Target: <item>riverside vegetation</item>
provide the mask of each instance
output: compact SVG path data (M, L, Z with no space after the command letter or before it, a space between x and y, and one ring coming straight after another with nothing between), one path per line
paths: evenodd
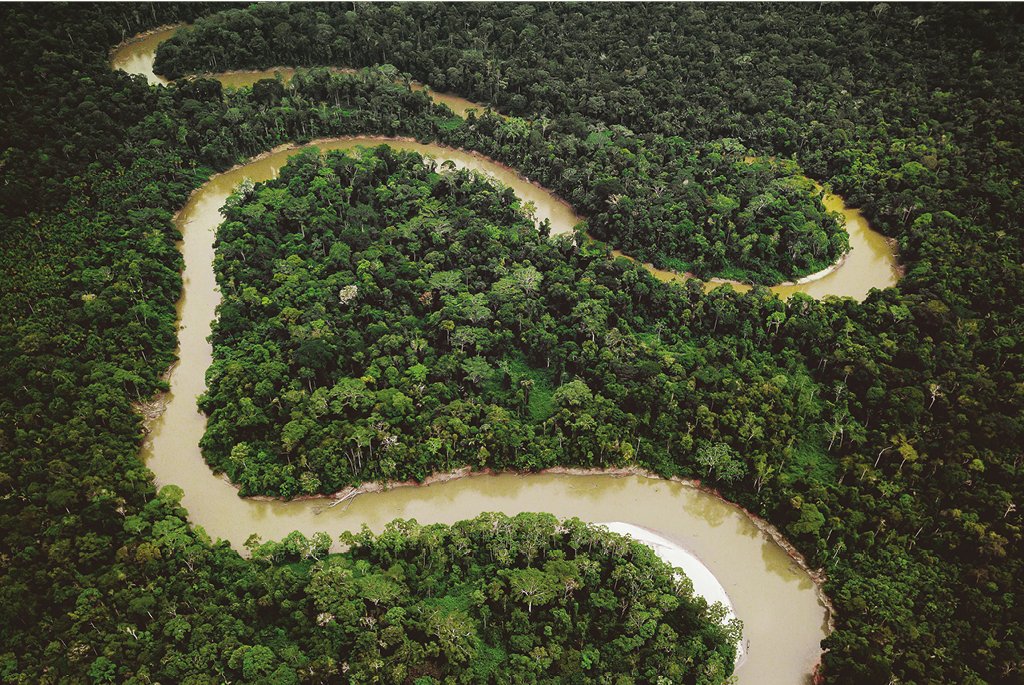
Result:
M485 152L557 190L584 214L594 235L643 257L703 273L770 281L814 270L842 252L841 237L810 191L741 161L745 155L788 157L862 207L879 229L898 240L907 275L897 287L852 300L775 299L759 287L747 294L665 286L585 245L532 240L510 199L485 187L479 200L448 205L465 218L467 238L494 227L496 250L527 252L546 289L561 268L593 275L536 305L616 303L603 328L564 330L551 361L527 358L516 336L467 341L453 371L475 399L532 423L543 463L623 463L628 455L615 433L556 448L558 393L596 421L620 414L641 440L632 457L664 474L707 477L730 497L777 523L829 578L827 589L839 612L823 661L826 683L1016 682L1024 662L1019 605L1022 412L1021 133L1021 16L1016 7L878 5L869 6L727 7L530 5L258 6L244 10L173 4L3 8L0 204L4 213L0 422L2 674L14 682L141 682L209 677L287 682L328 678L342 668L344 635L310 641L318 628L345 633L346 611L321 611L312 578L337 572L340 596L354 588L388 645L437 650L438 679L462 669L431 630L430 615L472 625L480 654L516 653L554 668L629 668L628 679L644 681L643 665L552 652L558 641L523 631L522 602L484 596L489 610L507 612L487 625L469 589L482 573L414 579L367 537L345 556L315 562L323 543L295 539L247 561L187 525L172 488L158 495L138 456L139 420L130 407L159 389L174 352L174 303L181 286L172 213L211 172L286 141L363 132L413 136ZM182 19L197 24L158 54L167 74L272 64L390 65L347 76L312 71L289 86L271 80L231 93L204 79L157 89L106 68L108 47L146 28ZM729 650L689 608L663 607L661 616L632 628L596 618L580 627L624 635L663 624L696 637L684 647L706 664L726 664ZM463 122L392 80L401 73L499 107L513 119L483 114ZM431 234L413 232L361 248L395 263L417 269ZM477 187L479 180L446 174L426 178L400 155L396 188ZM397 398L411 365L381 348L373 392ZM507 276L482 272L436 290L433 307L478 294ZM692 449L653 440L673 414L692 418ZM744 215L761 196L780 240L749 244L758 223ZM299 182L294 191L269 185L239 199L238 212L274 195L299 203L309 195ZM262 325L315 329L316 298L292 315ZM630 547L655 588L670 588L664 567ZM539 572L566 547L557 541L522 567ZM315 276L319 261L292 271L285 257L253 266ZM368 593L408 588L383 615ZM444 449L421 464L394 463L408 472L446 468ZM437 531L452 540L469 538L484 570L486 536ZM370 192L392 177L381 177L327 186ZM430 331L430 321L408 321L387 337ZM295 375L301 405L322 381ZM602 359L610 343L635 352L635 358ZM369 235L398 225L367 216ZM253 487L279 490L287 478L274 476ZM546 273L537 264L558 252L561 262ZM420 306L401 290L389 304ZM598 618L604 597L579 609ZM588 380L590 359L609 375ZM522 379L540 393L518 399ZM320 613L333 613L335 623L314 627ZM597 560L610 574L618 560Z

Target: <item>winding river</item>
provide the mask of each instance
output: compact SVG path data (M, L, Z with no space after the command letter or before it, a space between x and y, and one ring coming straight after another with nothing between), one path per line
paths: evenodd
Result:
M785 298L799 291L818 299L828 296L852 297L862 302L872 288L892 287L899 280L900 272L892 241L873 229L858 209L848 207L840 196L827 191L823 199L826 210L842 213L845 229L849 235L850 251L834 266L793 282L771 286L770 290ZM167 80L153 73L155 53L158 45L175 34L182 27L172 26L148 33L121 45L112 54L111 67L131 73L144 75L152 84L166 84ZM248 87L259 80L278 76L287 81L294 75L295 69L287 66L257 71L236 71L207 76L218 79L225 87ZM527 199L534 201L538 209L538 220L555 213L579 221L565 202L547 190L534 186ZM413 82L412 90L425 90L435 102L446 104L457 116L464 117L471 108L483 113L485 107L456 95L431 90L425 85ZM665 282L683 282L691 276L645 264L645 268L658 279ZM749 290L751 285L720 279L710 279L705 287L710 290L727 283L740 292ZM505 184L514 187L508 180L518 176L506 167L498 165L506 173L494 174ZM570 231L573 225L557 224L552 219L553 233ZM612 255L631 258L616 249ZM488 174L492 169L480 169ZM430 148L424 146L421 152Z
M743 685L792 685L808 682L821 653L820 642L828 633L828 611L819 590L806 571L744 511L688 484L637 475L506 474L465 477L421 487L400 487L357 497L334 507L327 497L293 501L242 499L226 479L211 472L197 446L207 424L195 401L205 390L205 373L212 361L212 346L207 340L220 298L213 269L214 239L225 198L245 178L259 182L274 177L299 146L285 146L214 177L196 191L175 219L183 237L180 247L184 257L183 289L179 303L179 362L171 375L162 413L152 421L142 454L158 485L180 485L191 521L239 549L252 532L276 540L293 531L339 533L366 525L377 532L394 518L413 518L423 524L456 522L486 512L546 511L556 515L609 524L652 545L660 555L685 569L700 593L712 600L723 599L744 623L744 659L736 680ZM537 207L537 219L549 218L553 233L569 231L579 219L567 204L500 164L472 153L405 140L363 136L312 142L321 150L348 149L385 143L492 175ZM895 281L891 251L887 262L876 254L871 262L854 261L862 245L855 240L858 233L869 236L868 245L885 245L855 211L846 209L854 250L839 268L810 284L798 286L804 292L861 296L871 287L882 287ZM153 51L177 29L171 28L119 47L112 56L112 67L146 75L153 84L163 82L152 73ZM248 72L222 79L226 85L243 85L267 76L266 72ZM879 268L857 276L849 272L875 263Z

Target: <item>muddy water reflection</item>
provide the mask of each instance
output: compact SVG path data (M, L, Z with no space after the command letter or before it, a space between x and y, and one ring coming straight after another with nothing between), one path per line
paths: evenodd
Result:
M116 70L122 70L130 74L139 74L145 76L151 84L166 84L167 80L155 74L153 68L157 46L170 38L179 30L182 26L171 26L159 29L129 40L116 47L111 55L111 67Z

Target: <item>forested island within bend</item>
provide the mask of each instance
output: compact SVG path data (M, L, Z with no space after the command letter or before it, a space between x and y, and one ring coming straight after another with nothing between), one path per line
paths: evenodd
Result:
M497 468L537 469L557 465L612 466L642 463L672 474L671 455L695 452L719 479L730 482L746 474L736 450L771 469L773 440L786 445L813 429L819 409L811 402L812 380L775 364L771 356L757 356L755 377L722 357L713 334L699 340L679 336L680 326L670 324L688 304L666 287L641 276L637 265L610 263L603 250L578 247L576 240L549 241L518 208L510 193L494 189L485 177L426 166L417 154L395 154L383 146L356 159L334 153L323 161L315 151L291 159L279 178L230 197L218 238L216 265L223 299L214 331L214 363L207 377L210 390L199 406L211 416L202 445L209 461L242 485L242 494L296 495L334 492L365 480L405 480L467 464ZM730 397L743 441L732 446L717 434L718 418L701 425L699 407L715 406L714 380L699 368L733 376L751 388L750 408Z
M743 155L793 157L811 177L828 182L898 243L906 274L897 287L871 293L863 302L792 297L784 303L758 287L748 294L656 285L642 271L611 260L597 278L630 279L681 307L670 331L628 331L660 344L713 345L722 374L704 364L666 397L660 382L645 387L666 407L683 401L702 372L710 401L698 403L692 435L711 451L666 449L667 461L645 464L663 473L699 476L778 525L828 578L827 589L838 611L820 675L825 682L1015 682L1021 671L1017 578L1020 574L1021 312L1020 183L1020 11L1006 6L876 4L866 6L544 6L257 6L247 11L200 5L61 6L41 15L22 5L3 8L3 238L3 303L0 426L3 482L3 672L6 680L143 681L214 672L235 680L308 679L340 666L298 646L309 644L286 587L303 588L313 546L296 551L308 562L288 563L290 551L252 563L187 526L172 489L159 497L138 455L139 423L130 406L157 391L174 353L174 303L181 286L172 215L211 173L281 143L308 139L313 120L321 134L412 135L485 151L535 177L552 162L538 138L561 135L613 148L635 136L672 134L702 150L739 140ZM468 127L393 81L394 68L331 78L355 98L341 106L314 92L267 84L228 95L205 80L157 89L106 68L109 47L149 27L191 21L197 46L225 41L215 71L254 65L228 45L258 45L268 64L393 64L425 83L490 103L527 123L523 137L492 116ZM742 421L750 399L770 390L747 373L772 385L797 380L812 390L800 412L775 414L764 435ZM744 441L780 440L780 445L746 452ZM590 341L602 351L610 331Z

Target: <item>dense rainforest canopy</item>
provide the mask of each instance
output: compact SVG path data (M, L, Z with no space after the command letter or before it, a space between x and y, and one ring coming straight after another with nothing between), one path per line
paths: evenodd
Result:
M906 278L860 302L683 287L667 287L580 240L548 243L530 235L519 207L499 189L383 151L384 169L357 179L343 174L370 162L306 158L289 171L295 186L271 183L240 195L229 213L219 268L241 287L222 313L219 343L248 353L247 325L280 332L281 398L294 397L299 416L274 415L253 443L290 443L316 465L301 425L317 391L353 379L374 394L366 412L401 409L410 373L440 373L423 362L447 363L471 413L501 410L541 448L487 452L498 466L626 462L628 457L663 474L705 476L732 498L777 523L827 576L837 627L825 643L823 680L835 683L1017 683L1024 668L1024 616L1017 579L1023 575L1020 515L1024 393L1022 18L1019 7L998 5L276 5L235 8L169 4L5 6L0 11L0 245L0 532L0 675L13 682L306 681L337 677L351 608L322 606L315 579L337 583L336 597L360 594L381 640L413 660L430 649L455 673L470 647L482 663L529 673L512 655L540 664L625 668L634 682L648 682L644 663L616 661L614 652L555 657L565 616L587 616L586 629L629 637L628 619L600 613L612 599L595 594L569 612L561 595L542 606L510 600L514 576L487 572L486 532L473 527L433 531L457 548L472 539L460 576L434 573L367 537L345 556L321 559L323 542L293 540L263 549L251 563L187 525L172 488L158 495L138 454L140 420L130 405L158 391L175 351L174 303L182 287L172 214L210 173L283 142L360 132L407 135L486 152L558 191L583 214L594 236L670 266L769 282L815 270L843 251L842 235L795 173L744 157L785 157L861 206L880 231L898 240ZM138 31L182 19L196 24L160 51L157 66L169 74L274 64L378 66L352 76L311 71L288 86L270 80L233 93L204 78L159 89L107 67L108 48ZM247 210L278 202L311 208L347 188L366 196L337 198L332 207L362 213L363 241L296 242L286 211L258 225L289 233L248 266ZM630 547L659 598L645 650L661 635L691 631L696 640L675 646L710 663L727 664L729 652L649 555ZM531 266L538 274L535 313L550 324L519 316L523 330L552 331L549 359L512 326L467 336L460 351L445 334L471 328L474 303L509 321L495 285ZM421 462L383 458L331 475L326 457L306 478L263 470L252 489L294 494L370 477L444 467L445 449ZM428 272L431 227L397 224L381 212L384 193L412 219L433 199L464 220L451 226L473 250ZM361 293L382 311L404 312L396 330L295 347L317 322L364 316ZM464 121L393 80L401 73L489 104L512 118L483 114ZM573 555L564 539L515 568L542 585ZM223 457L233 437L215 431L217 412L239 410L222 360L208 452ZM632 455L610 449L618 437L570 425L583 417L640 439ZM374 262L410 270L403 291L382 292ZM252 315L271 287L293 299L267 317ZM418 333L427 342L418 360L387 346ZM625 560L611 541L595 561L609 575ZM320 355L335 360L330 379L302 376ZM337 419L353 431L373 415L346 406ZM288 285L315 280L337 292L291 294ZM353 223L320 221L324 235L346 236ZM429 633L448 626L472 638L460 644ZM272 275L252 302L245 288L262 271ZM320 191L305 176L327 169L337 176ZM534 616L559 635L530 633ZM452 308L434 327L429 315Z
M686 324L704 307L699 286L671 291L625 260L614 262L572 235L550 240L524 214L513 194L475 173L426 166L418 154L379 148L357 159L334 152L324 161L313 150L291 159L277 180L240 190L228 203L218 237L217 272L223 298L214 332L215 362L208 373L209 393L200 406L211 415L203 445L208 460L241 484L243 494L293 495L335 491L366 480L418 479L462 465L531 469L567 464L601 466L643 463L674 474L682 464L719 455L708 469L732 481L748 473L759 483L782 468L796 441L813 449L826 437L820 421L834 406L814 399L815 385L803 363L773 354L770 343L785 315L782 302L761 297L763 324L747 333L753 344L740 349L715 329L694 336Z

